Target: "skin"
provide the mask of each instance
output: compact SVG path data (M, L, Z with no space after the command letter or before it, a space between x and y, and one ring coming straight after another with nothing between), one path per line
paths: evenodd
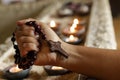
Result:
M81 46L71 45L66 43L62 41L50 27L45 24L40 22L36 20L35 20L40 27L43 31L46 36L47 40L58 41L60 41L62 49L63 49L67 52L69 56L67 59L62 56L57 54L57 53L52 52L52 54L49 50L49 47L46 41L44 40L42 40L42 45L39 50L37 46L39 45L37 38L34 33L34 29L35 28L24 25L27 21L34 21L34 19L24 19L26 20L21 20L17 22L18 26L15 32L16 38L18 45L19 48L21 53L21 56L25 56L26 55L28 51L33 50L39 51L37 56L37 60L35 61L35 65L49 65L60 66L68 69L75 72L83 74L89 76L94 77L100 80L120 80L120 75L119 77L120 71L120 51L118 50L103 49L93 48Z

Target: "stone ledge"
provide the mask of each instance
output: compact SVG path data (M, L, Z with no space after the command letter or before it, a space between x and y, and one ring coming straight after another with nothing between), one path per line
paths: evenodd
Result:
M115 37L113 25L112 19L111 12L109 4L109 1L107 0L94 0L94 2L93 6L90 20L89 27L86 39L85 46L92 47L100 48L115 49L117 48Z

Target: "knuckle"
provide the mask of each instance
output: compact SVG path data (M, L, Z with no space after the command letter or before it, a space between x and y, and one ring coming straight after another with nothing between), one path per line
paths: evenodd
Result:
M33 30L26 30L22 31L18 31L16 32L16 36L20 37L21 36L30 36L34 37L35 35Z
M31 37L27 36L21 36L19 39L19 40L21 43L28 42L32 42L33 41Z
M29 27L30 30L34 30L34 27Z
M27 38L25 36L21 36L21 38L20 36L18 40L21 42L26 41Z
M28 48L35 47L37 46L33 43L24 43L25 44L22 46L26 47L30 47Z
M35 36L34 31L32 30L27 30L29 31L24 31L25 35L34 36Z
M27 51L33 50L37 50L37 48L36 44L32 43L24 43L23 45L23 49Z
M19 37L19 39L17 41L22 44L25 43L32 43L37 45L38 47L39 44L37 40L36 39L36 38L29 36L23 36Z
M23 30L34 30L34 27L25 25L23 26Z

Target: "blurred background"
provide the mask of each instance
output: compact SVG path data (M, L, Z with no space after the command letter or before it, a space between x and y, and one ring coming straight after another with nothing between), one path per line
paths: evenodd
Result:
M39 16L40 17L42 17L44 13L42 13L47 7L48 9L50 5L53 5L53 3L64 1L71 1L69 0L0 0L0 44L4 43L6 39L10 36L11 36L12 32L15 30L16 24L15 24L17 20L28 18L35 18ZM112 13L114 26L115 30L116 38L119 45L120 45L120 40L119 42L120 38L120 0L110 0L110 4ZM70 0L73 1L75 0Z
M75 42L75 46L76 44L76 40L80 42L78 45L84 45L87 29L85 29L89 27L90 13L92 5L92 1L96 2L95 1L95 0L0 0L0 56L1 58L0 62L4 65L0 66L0 79L1 77L1 70L7 66L12 63L14 59L13 56L14 52L10 52L12 51L11 48L12 43L10 40L13 32L14 32L17 25L16 26L16 21L23 19L30 18L35 18L41 20L41 19L49 24L50 23L52 22L53 25L49 25L50 27L54 26L58 28L60 30L56 30L56 32L64 40L64 37L68 37L66 38L66 42L69 41L68 43L72 41L73 41L73 45ZM105 37L100 34L104 35L104 31L106 26L103 25L103 26L102 30L101 27L100 23L103 24L101 23L105 24L107 20L105 19L110 19L112 16L113 20L113 23L115 32L115 36L117 41L118 49L120 49L120 0L109 0L112 14L109 18L104 19L107 15L101 18L101 21L98 20L99 24L97 25L101 30L99 34L99 35L92 35L94 36L98 36L96 44L92 44L96 46L97 46L97 42L99 47L99 45L100 40L101 40L102 43L101 36L104 39L106 39L106 37L104 38ZM35 66L36 71L33 70L33 72L32 76L28 77L28 79L26 80L39 80L33 78L39 78L46 77L45 79L48 80L50 80L49 76L48 79L43 72L40 72L44 70L39 68L37 69ZM77 73L76 75L71 75L59 77L59 76L55 78L51 78L51 80L67 80L69 76L69 80L78 80L76 79L81 80ZM97 11L96 12L93 10L95 14L99 14L100 10L102 13L103 14L97 17L99 17L104 15L104 11L103 13L102 10L107 11L102 5L102 9L100 5L99 11L96 7ZM109 45L109 44L114 47L109 41L110 40L108 36L107 36L107 40L103 42L103 44L101 44L107 48ZM69 31L73 32L75 31L75 29L78 31L77 37L75 33L74 37L73 34L69 33ZM95 26L94 25L96 24L95 19L96 21L96 16L93 23L93 27L97 27ZM65 27L63 30L63 31L67 29L67 31L63 32L62 33L61 27ZM109 27L106 31L113 34L112 31L109 32L108 30L111 30ZM104 43L105 42L108 40L108 46L105 44L105 46ZM58 7L61 2L62 4L61 6L58 10ZM101 1L106 1L104 0L97 0L99 1L98 4ZM56 22L56 26L52 21ZM95 28L92 28L93 30L91 31L95 32L94 30ZM87 2L86 5L84 1L88 1ZM5 53L5 58L3 54L3 53ZM103 2L100 4L104 5ZM92 36L89 41L91 41ZM114 44L114 40L110 42L113 42ZM109 6L106 3L107 7ZM74 21L74 20L78 20L79 21ZM53 12L54 14L50 13ZM54 27L53 31L55 29ZM66 24L68 25L63 25ZM97 28L96 31L97 33ZM91 80L93 79L88 79Z

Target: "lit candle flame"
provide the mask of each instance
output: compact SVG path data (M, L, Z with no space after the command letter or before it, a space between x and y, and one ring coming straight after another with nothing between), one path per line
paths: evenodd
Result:
M70 35L69 38L66 39L67 42L73 42L78 40L78 38L72 35Z
M9 71L13 73L21 71L23 69L18 68L18 65L14 66L9 70Z
M72 35L70 35L69 38L72 42L74 40L74 36Z
M72 26L72 27L76 28L77 26L78 25L73 23Z
M73 24L79 24L79 20L75 18L73 21Z
M63 68L62 67L54 66L51 68L54 70L62 70Z
M72 26L70 28L70 32L74 33L75 32L77 31L75 29L77 25L76 24L72 24Z
M56 24L54 20L51 20L50 25L50 27L56 27Z

